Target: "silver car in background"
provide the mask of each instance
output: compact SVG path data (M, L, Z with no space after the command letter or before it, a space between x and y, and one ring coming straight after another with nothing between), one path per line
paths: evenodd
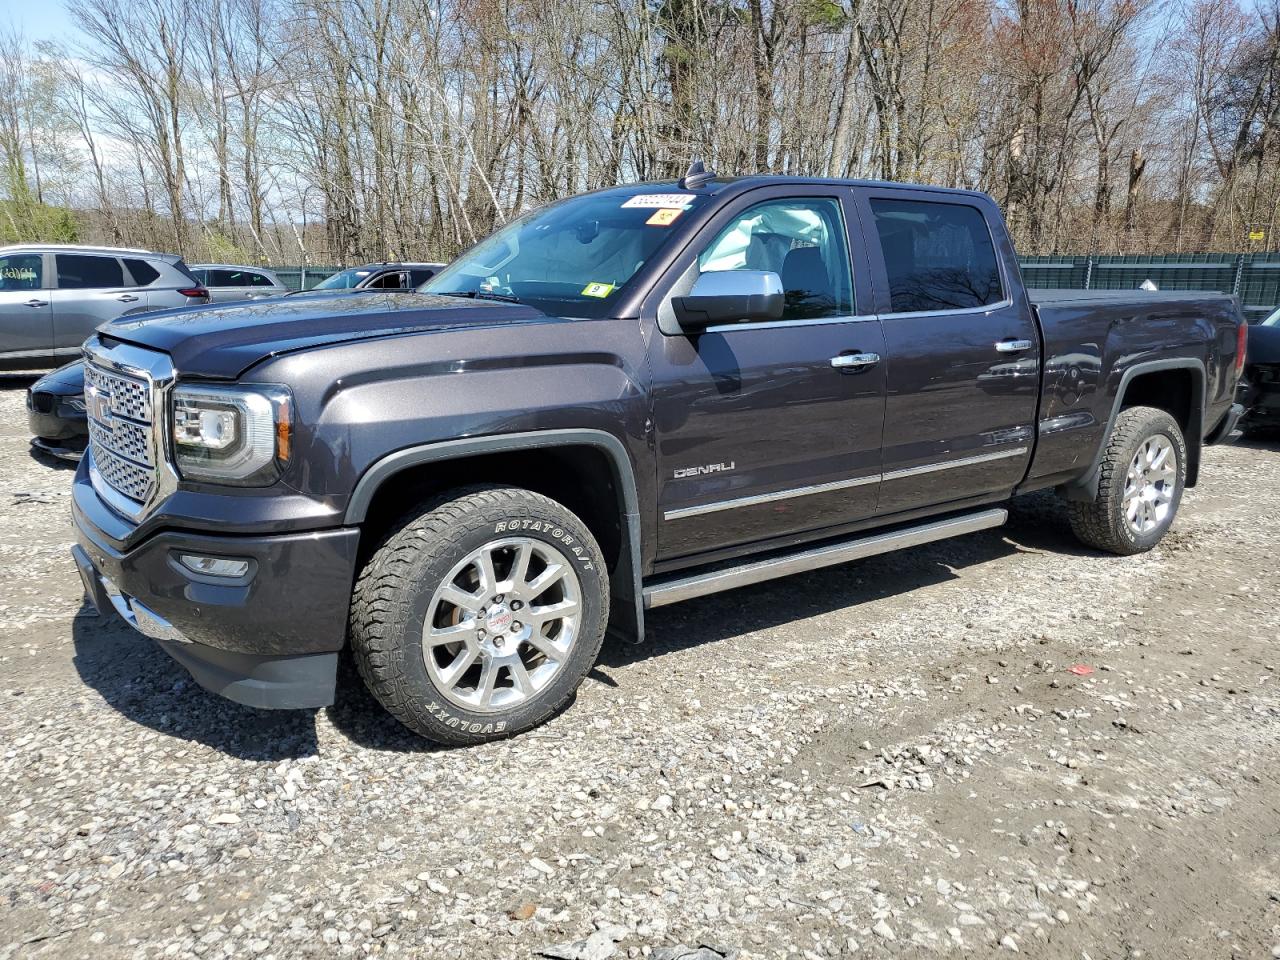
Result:
M288 287L270 270L260 267L218 264L198 264L190 266L190 271L208 290L212 302L228 302L260 299L284 295L290 292Z
M128 314L209 303L208 291L192 276L180 256L137 249L45 244L25 244L0 247L0 370L47 368L79 356L81 344L100 324Z

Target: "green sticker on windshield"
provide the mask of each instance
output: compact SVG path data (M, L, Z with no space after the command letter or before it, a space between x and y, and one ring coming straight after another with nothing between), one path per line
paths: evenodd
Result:
M597 298L607 298L615 288L613 284L593 282L586 285L581 292L581 295Z

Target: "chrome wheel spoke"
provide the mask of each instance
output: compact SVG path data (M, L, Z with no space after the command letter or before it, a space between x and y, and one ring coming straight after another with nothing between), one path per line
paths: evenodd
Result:
M521 697L526 698L534 693L533 685L528 671L521 660L517 657L510 662L509 669L515 690Z
M553 639L546 637L535 631L526 642L551 661L557 663L565 657L567 650L563 648Z
M493 562L492 550L483 547L477 556L476 562L481 574L480 590L481 594L489 594L496 593L498 589L498 581Z
M516 557L512 567L511 580L515 591L522 593L528 592L528 569L533 556L533 547L531 542L524 542L519 545Z
M499 670L499 666L496 661L491 658L486 658L482 666L481 676L477 689L480 707L485 708L489 706L493 695Z
M453 643L468 639L475 633L476 628L474 622L464 622L449 626L429 628L424 637L424 642L431 646L438 646L444 644Z
M474 663L479 655L478 651L469 647L464 647L442 674L442 681L450 687L456 686L458 682Z
M528 619L540 625L575 615L579 612L579 603L575 600L565 600L545 606L529 607Z
M438 592L437 601L442 600L472 614L477 614L483 604L483 598L481 594L473 594L465 592L451 583L449 583Z
M564 563L548 562L547 567L531 582L527 586L525 592L530 601L535 599L550 588L550 586L563 576L567 568Z

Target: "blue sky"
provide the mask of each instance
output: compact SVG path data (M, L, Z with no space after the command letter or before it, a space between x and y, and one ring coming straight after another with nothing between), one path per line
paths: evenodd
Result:
M0 25L5 25L9 22L15 23L23 34L32 40L65 40L69 34L69 21L62 0L0 0Z

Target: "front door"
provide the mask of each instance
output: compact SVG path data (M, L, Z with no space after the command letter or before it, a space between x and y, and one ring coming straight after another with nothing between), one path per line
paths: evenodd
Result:
M876 261L878 301L890 365L885 421L884 478L877 512L882 516L959 501L1008 495L1024 476L1032 453L1039 387L1040 347L1038 332L1025 301L1012 295L1012 279L1004 275L983 206L948 195L869 189L860 192L860 205Z
M702 272L738 269L778 272L788 302L782 320L721 325L693 335L664 333L655 337L650 349L658 479L658 561L674 561L771 538L817 530L874 515L879 479L886 362L879 322L855 311L853 278L865 261L851 260L847 226L853 209L834 187L753 191L733 202L704 228L676 269L682 291Z
M52 309L43 255L36 253L10 253L0 255L0 357L5 358L9 367L29 358L36 367L48 361L52 345Z

